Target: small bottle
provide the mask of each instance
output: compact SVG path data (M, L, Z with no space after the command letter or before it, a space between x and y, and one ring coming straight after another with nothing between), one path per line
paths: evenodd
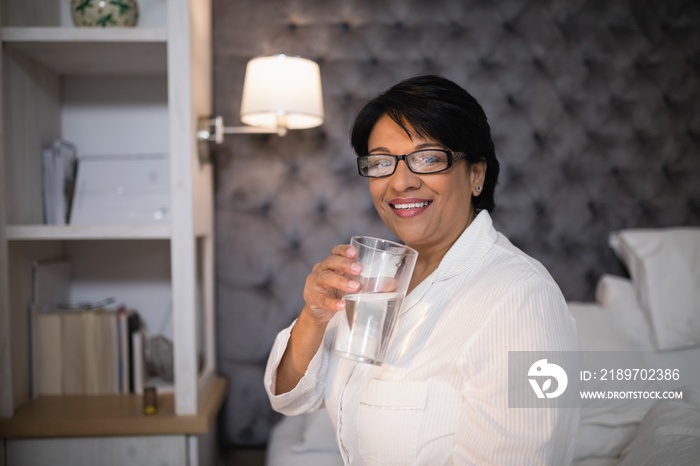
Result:
M157 394L156 387L150 386L148 387L144 387L143 400L143 414L148 416L157 414L158 410Z

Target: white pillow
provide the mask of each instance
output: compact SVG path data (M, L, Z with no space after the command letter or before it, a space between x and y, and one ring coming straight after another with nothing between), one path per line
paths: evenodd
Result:
M574 317L581 346L584 351L633 351L647 349L634 342L631 338L627 337L624 326L617 323L614 314L595 303L585 303L570 301L567 303L570 313ZM640 318L644 318L640 310Z
M617 358L625 358L626 363L625 367L643 367L643 350L651 348L649 342L644 346L627 336L625 327L619 323L613 313L595 303L567 302L569 309L576 322L578 333L582 348L593 366L604 367L606 358L610 351L623 352L619 354ZM639 400L628 398L616 400L606 400L605 407L601 408L599 400L583 400L580 415L580 424L610 427L628 426L632 424L639 423L654 402L650 400ZM589 382L589 390L608 390L608 382L598 380Z
M640 305L647 315L654 335L656 347L661 350L676 349L700 345L700 228L679 227L677 228L624 230L612 233L609 239L609 244L627 268L632 278Z
M336 439L335 432L326 409L320 409L316 411L304 414L305 418L305 424L302 441L292 446L292 450L297 453L306 452L339 452L339 448Z
M595 293L596 303L609 314L612 324L623 339L629 342L631 350L654 350L654 344L650 327L644 312L639 304L633 284L628 278L605 274L599 279Z

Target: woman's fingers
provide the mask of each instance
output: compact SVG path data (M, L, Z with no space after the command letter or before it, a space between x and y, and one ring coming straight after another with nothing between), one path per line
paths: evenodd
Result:
M355 258L357 254L356 248L348 244L340 244L342 245L337 245L333 247L331 251L331 255L335 255L350 258Z
M344 292L350 292L357 291L360 285L358 281L353 278L342 275L332 270L323 270L317 274L315 283L324 290L335 289ZM333 295L337 295L337 293L328 293Z
M344 304L340 297L343 293L350 293L359 290L361 284L352 277L359 274L362 268L354 259L357 253L356 249L349 245L336 245L329 256L314 266L306 281L303 295L309 309L313 313L313 317L319 320L327 321L338 311L344 309Z
M354 292L360 288L360 284L355 280L339 274L332 270L325 269L308 276L304 292L304 298L308 305L314 308L321 308L331 310L338 310L344 308L338 303L343 303L339 298L342 294Z
M357 250L353 246L347 245L337 245L332 250L330 256L320 263L316 265L323 269L332 269L338 271L339 273L358 274L362 269L361 265L354 260L357 255Z

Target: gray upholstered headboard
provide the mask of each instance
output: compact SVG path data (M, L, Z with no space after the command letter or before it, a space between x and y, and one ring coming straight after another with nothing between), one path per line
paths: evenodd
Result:
M640 1L474 0L348 0L333 2L322 0L214 0L215 108L230 124L237 123L244 68L248 59L258 54L289 53L316 59L321 65L327 121L321 128L277 136L233 136L215 153L216 173L218 356L221 370L231 383L221 420L224 443L255 446L266 443L270 425L278 418L270 409L261 384L264 365L274 335L295 317L302 305L301 290L311 265L326 255L332 245L347 241L353 233L390 236L375 214L363 179L356 175L348 134L356 110L368 98L407 76L423 73L439 73L463 85L482 103L489 118L502 169L494 214L497 227L525 251L545 264L570 300L592 300L595 283L602 273L626 273L606 244L609 232L622 228L700 225L700 4L693 0Z

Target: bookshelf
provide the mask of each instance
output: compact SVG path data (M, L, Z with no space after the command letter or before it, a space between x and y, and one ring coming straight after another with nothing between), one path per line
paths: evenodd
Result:
M61 75L110 75L114 74L151 75L165 75L167 71L166 51L167 47L166 28L115 28L111 29L56 27L5 27L3 31L3 42L5 47L33 60L48 69Z
M14 449L13 438L87 437L89 433L110 437L169 434L181 434L190 447L208 444L202 436L213 435L213 418L223 398L225 382L217 376L215 364L213 266L214 261L212 167L197 160L195 132L197 117L211 113L211 2L207 0L139 0L140 18L136 28L75 28L71 22L66 0L0 0L0 20L2 99L0 121L0 382L0 435L7 458ZM162 334L173 341L174 383L159 397L165 408L156 417L145 419L135 408L141 397L132 395L90 397L84 396L32 397L28 309L31 292L31 269L33 262L65 257L74 265L70 290L72 302L91 301L112 297L139 311L151 334ZM168 221L138 224L43 225L41 149L59 137L76 144L80 156L100 157L163 154L167 156L169 214ZM98 427L96 431L77 427L83 422Z
M102 239L106 240L131 239L161 239L166 240L170 238L170 226L166 224L152 225L145 225L82 225L78 226L32 225L8 225L6 228L7 240L14 241L50 240L60 241L65 240L79 240Z

